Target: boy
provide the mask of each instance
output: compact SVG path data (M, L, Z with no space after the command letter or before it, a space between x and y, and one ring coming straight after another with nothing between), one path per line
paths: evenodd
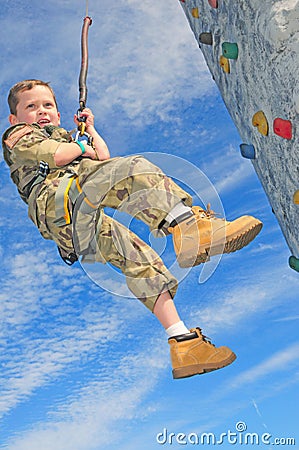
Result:
M60 127L60 115L54 93L49 84L39 80L25 80L11 87L8 99L10 110L9 122L11 126L3 135L4 158L10 168L12 178L23 200L28 204L30 216L44 238L54 240L59 246L61 253L73 261L78 255L104 263L108 262L119 268L125 274L128 287L154 314L165 329L169 339L174 378L181 378L216 370L233 362L236 356L228 347L215 348L202 334L199 328L188 330L179 316L173 301L177 286L177 281L164 265L160 257L131 231L103 213L104 206L120 209L143 221L153 230L173 235L173 243L179 264L183 267L191 267L206 261L212 255L236 251L251 242L262 228L262 223L253 217L245 216L231 222L215 218L212 212L193 206L191 197L155 166L140 156L121 158L111 158L106 143L96 131L92 112L86 107L81 114L85 119L86 132L92 140L92 144L73 139L67 131ZM75 124L80 124L75 116Z

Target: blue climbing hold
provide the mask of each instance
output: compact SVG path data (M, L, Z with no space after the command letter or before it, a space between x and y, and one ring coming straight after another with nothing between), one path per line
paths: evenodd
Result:
M251 144L246 144L244 143L240 145L241 154L244 158L251 159L255 159L256 157L255 147Z
M299 272L299 259L294 256L291 256L289 259L289 264L290 268L291 268L296 271Z
M224 56L228 59L232 59L236 60L238 57L238 47L237 43L224 42L222 45L223 56Z

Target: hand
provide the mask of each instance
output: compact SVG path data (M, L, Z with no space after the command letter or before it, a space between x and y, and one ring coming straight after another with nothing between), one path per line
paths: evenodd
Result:
M80 112L80 117L85 118L86 129L87 133L89 129L92 128L93 130L94 126L94 116L92 112L89 108L84 108L82 112ZM80 122L77 115L74 115L74 122L75 122L77 126L81 123Z
M88 157L102 161L110 158L109 150L106 143L102 137L98 133L94 126L94 116L92 112L89 108L84 108L82 112L80 112L80 116L86 118L86 126L85 131L92 137L94 149L88 149L86 153L83 154L83 156ZM74 115L74 121L78 127L80 123L78 119L77 115ZM95 148L95 153L94 151Z
M95 150L92 146L87 143L87 141L81 140L81 142L84 146L85 148L85 152L80 156L85 157L87 157L91 159L97 159L97 154Z

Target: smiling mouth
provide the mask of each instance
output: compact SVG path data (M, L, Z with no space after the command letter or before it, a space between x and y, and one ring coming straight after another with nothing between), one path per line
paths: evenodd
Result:
M50 120L48 119L42 118L44 119L40 119L37 123L41 126L47 125L50 124Z

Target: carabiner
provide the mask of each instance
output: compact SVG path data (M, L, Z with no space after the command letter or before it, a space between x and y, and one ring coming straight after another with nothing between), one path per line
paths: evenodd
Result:
M78 126L78 131L76 132L74 140L76 141L85 140L86 140L88 145L89 145L93 148L94 148L93 141L93 137L88 133L84 131L82 135L82 131L81 131ZM83 124L85 129L85 125L82 121L82 126Z

